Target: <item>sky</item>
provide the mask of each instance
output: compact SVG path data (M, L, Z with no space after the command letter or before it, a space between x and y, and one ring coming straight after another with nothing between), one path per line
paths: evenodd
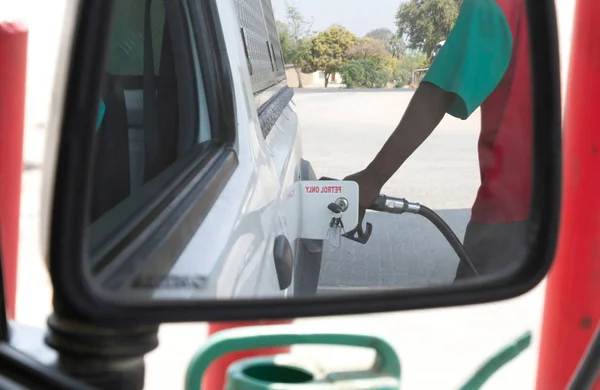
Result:
M325 30L333 24L339 24L345 27L358 36L363 36L370 31L382 27L386 27L395 32L396 28L394 22L395 15L402 0L372 0L368 1L364 0L271 0L275 10L276 19L283 20L285 16L286 1L293 6L297 7L306 17L313 19L313 31L320 31ZM377 4L377 6L370 6L373 4Z

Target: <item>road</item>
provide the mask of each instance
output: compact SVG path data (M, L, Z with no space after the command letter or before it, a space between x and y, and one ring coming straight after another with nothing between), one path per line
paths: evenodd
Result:
M345 239L341 248L327 246L319 285L321 292L348 292L366 288L419 287L452 282L458 259L442 235L423 217L408 214L399 216L376 213L367 213L366 221L374 225L372 237L365 246ZM376 154L396 126L414 92L401 90L361 91L331 90L298 90L294 98L295 108L301 119L304 155L312 164L318 176L341 178L364 168ZM479 182L477 159L477 142L480 116L478 111L465 122L447 116L432 135L409 159L384 188L385 194L407 198L433 208L443 217L458 236L462 239Z

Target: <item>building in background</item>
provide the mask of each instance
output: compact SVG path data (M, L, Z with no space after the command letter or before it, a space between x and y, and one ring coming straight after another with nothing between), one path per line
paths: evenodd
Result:
M324 72L319 71L309 74L296 71L293 64L289 64L285 66L287 82L289 87L298 88L299 83L298 76L299 73L301 78L302 82L304 88L324 88L325 77ZM333 73L330 77L328 88L345 88L341 75L338 73Z

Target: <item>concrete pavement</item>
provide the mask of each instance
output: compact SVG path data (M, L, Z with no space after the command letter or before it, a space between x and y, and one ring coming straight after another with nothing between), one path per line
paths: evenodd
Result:
M363 245L344 239L341 248L326 247L320 283L321 291L339 292L366 287L418 287L452 282L459 259L444 238L431 223L422 217L409 214L396 215L368 212L364 221L374 224L373 233L368 243ZM295 108L301 119L304 155L312 163L318 177L323 176L341 178L364 168L377 153L396 126L414 91L388 89L351 91L347 90L298 90L294 98ZM477 143L480 116L478 111L465 122L449 117L445 118L433 134L409 159L386 185L384 191L387 195L400 197L429 206L441 215L462 241L479 182Z
M366 215L366 220L374 225L372 236L365 246L345 239L340 248L326 246L319 285L321 289L336 287L360 288L364 287L375 288L393 288L424 287L435 284L447 284L452 282L458 263L458 257L444 238L431 223L422 217L410 214L400 215L389 215L371 212ZM438 210L438 214L451 226L459 238L462 238L470 213L469 209L459 209L455 210Z

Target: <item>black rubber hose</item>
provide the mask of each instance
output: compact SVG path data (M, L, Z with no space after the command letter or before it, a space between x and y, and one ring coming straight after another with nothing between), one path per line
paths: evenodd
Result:
M480 276L465 250L461 242L444 220L436 213L432 210L425 206L421 205L420 206L418 214L426 218L435 225L437 229L441 232L459 257L459 260L470 268L476 276Z

